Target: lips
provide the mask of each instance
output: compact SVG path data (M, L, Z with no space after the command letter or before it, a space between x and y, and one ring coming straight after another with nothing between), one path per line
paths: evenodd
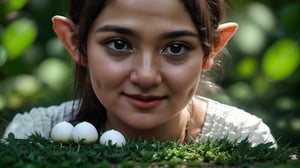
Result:
M131 105L132 105L138 108L146 109L153 108L157 106L168 97L166 96L160 96L142 95L132 95L124 94L124 95Z
M154 101L162 99L166 98L165 97L151 96L136 95L127 95L127 96L132 98L135 99L142 101L148 102L149 101Z

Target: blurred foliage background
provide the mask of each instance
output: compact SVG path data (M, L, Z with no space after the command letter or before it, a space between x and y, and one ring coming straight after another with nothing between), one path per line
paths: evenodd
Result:
M300 141L300 105L299 88L300 75L299 71L300 53L300 0L237 0L227 0L228 5L226 21L233 21L239 23L239 30L227 47L231 56L224 61L225 75L222 81L217 81L224 89L224 93L215 98L223 102L237 106L262 118L270 127L279 144L286 144L297 145ZM32 107L54 105L73 98L73 62L52 30L51 17L57 14L65 15L67 7L65 1L57 0L0 0L0 134L2 134L9 121L11 121L15 113L29 111Z

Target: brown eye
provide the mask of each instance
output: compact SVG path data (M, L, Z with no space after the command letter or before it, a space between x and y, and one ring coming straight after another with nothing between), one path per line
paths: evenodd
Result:
M112 45L114 46L112 47L118 50L121 50L125 48L126 48L126 43L124 41L118 40L114 42L113 43Z
M169 44L168 45L163 51L163 54L168 56L179 57L183 56L192 49L191 45L181 42L173 42Z
M131 50L132 50L132 49L128 43L124 40L120 39L112 39L105 42L105 43L107 47L108 48L113 51L118 52L125 52Z
M184 49L182 45L174 43L175 44L172 44L170 45L168 51L169 49L170 53L174 53L175 54L176 53L177 54L181 52L182 52L183 48Z

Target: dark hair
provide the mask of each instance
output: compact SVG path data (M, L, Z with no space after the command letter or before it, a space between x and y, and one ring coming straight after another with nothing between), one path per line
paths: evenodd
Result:
M199 37L203 47L205 56L204 57L204 61L205 61L212 49L212 44L218 42L218 36L217 29L220 22L223 18L224 12L224 4L223 0L181 0L186 10L190 15L199 33ZM88 75L88 69L76 63L75 72L75 98L80 98L80 106L79 111L73 122L74 123L81 121L87 121L93 124L98 129L103 129L106 119L106 109L97 98L92 88ZM91 26L96 18L101 12L102 10L109 1L105 0L70 0L69 9L69 16L76 25L78 29L77 37L77 47L82 57L86 57L87 53L87 37Z

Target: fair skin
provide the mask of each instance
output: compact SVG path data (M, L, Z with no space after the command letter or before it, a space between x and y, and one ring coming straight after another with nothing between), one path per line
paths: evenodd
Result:
M195 93L200 79L200 73L211 68L214 58L235 32L237 25L233 23L222 25L219 29L221 40L214 45L214 49L204 63L204 56L202 47L198 37L198 33L188 13L179 1L169 0L162 1L158 0L151 1L143 0L115 0L109 2L94 22L89 32L87 44L87 59L81 59L76 48L74 36L76 32L74 25L69 19L59 16L53 18L55 31L75 61L81 65L88 67L91 81L95 94L107 110L107 118L106 129L116 129L123 133L126 138L139 137L150 141L154 137L159 140L177 139L182 142L185 136L185 129L190 116L188 105ZM199 100L193 99L193 116L189 128L189 137L195 137L200 133L205 117L206 103Z

